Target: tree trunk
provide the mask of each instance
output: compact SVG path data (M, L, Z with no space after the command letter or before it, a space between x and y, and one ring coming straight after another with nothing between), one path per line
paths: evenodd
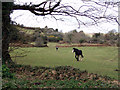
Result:
M8 50L9 50L10 35L10 33L12 29L11 30L10 19L11 8L13 5L13 3L11 3L3 2L2 5L2 61L4 64L13 63L13 61L12 61Z
M8 49L9 49L9 36L7 28L4 26L4 23L3 25L3 29L2 27L3 32L2 39L2 62L4 63L8 63L12 62L11 57L10 57Z

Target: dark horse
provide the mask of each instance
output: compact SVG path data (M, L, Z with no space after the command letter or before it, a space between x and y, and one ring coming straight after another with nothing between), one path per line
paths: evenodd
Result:
M57 52L58 48L56 45L56 50Z
M75 51L75 57L77 60L78 62L80 58L79 56L81 55L82 58L85 56L82 55L82 50L78 50L77 48L73 48L72 52L74 53ZM81 62L82 60L81 58Z

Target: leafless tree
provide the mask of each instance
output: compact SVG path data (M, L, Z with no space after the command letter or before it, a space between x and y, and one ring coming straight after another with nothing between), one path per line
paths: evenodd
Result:
M85 34L83 31L77 32L75 32L75 30L72 31L65 34L64 35L64 39L62 39L66 42L75 43L80 43L81 41L86 42L90 40L90 39L91 38L86 35Z

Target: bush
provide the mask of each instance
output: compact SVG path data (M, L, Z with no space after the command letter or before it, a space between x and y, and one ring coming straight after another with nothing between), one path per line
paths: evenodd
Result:
M6 65L2 65L2 78L13 78L14 76L14 74L10 72L10 70Z
M81 39L80 38L79 43L84 43L85 41L85 39Z
M44 43L43 39L40 37L38 37L35 42L35 46L39 47L43 45Z

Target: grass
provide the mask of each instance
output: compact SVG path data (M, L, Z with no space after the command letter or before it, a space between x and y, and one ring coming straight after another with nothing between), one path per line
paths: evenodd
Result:
M100 81L96 81L90 80L87 82L75 80L74 79L61 81L62 80L35 80L31 82L30 80L16 79L11 80L13 79L5 79L3 83L3 88L119 88L117 87L119 86L110 84ZM10 82L5 82L5 81L9 81Z
M26 54L28 56L23 57L19 57L13 58L13 60L20 64L26 65L37 66L51 67L62 66L71 66L77 68L79 68L81 70L86 70L91 73L95 73L101 75L106 75L112 78L118 79L118 72L117 72L113 70L118 69L118 51L116 47L79 47L79 49L83 50L83 52L84 58L82 62L79 61L79 62L74 58L74 54L70 51L72 51L72 47L64 48L59 48L59 49L57 52L55 49L55 43L51 43L47 45L50 47L39 48L41 47L39 47L21 48L12 52L11 51L11 56Z

